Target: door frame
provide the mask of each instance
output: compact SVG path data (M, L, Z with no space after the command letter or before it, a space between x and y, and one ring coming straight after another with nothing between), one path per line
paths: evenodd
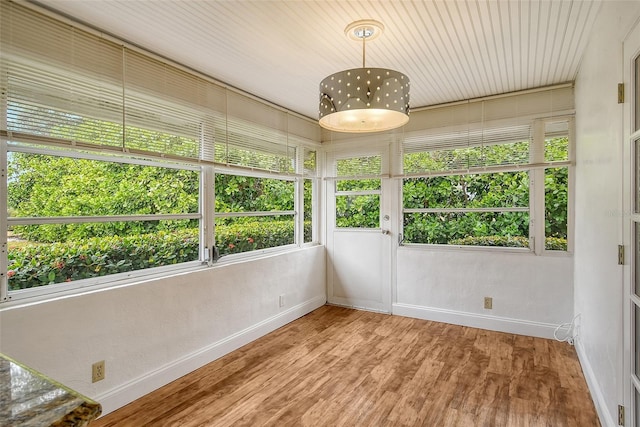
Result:
M394 161L390 148L395 145L387 141L370 141L345 142L329 147L325 150L323 193L325 211L324 218L325 243L328 256L326 261L327 289L327 301L331 304L346 306L354 308L391 314L394 296L392 280L395 276L395 254L397 230L396 210L394 207L396 181L390 177L390 162ZM379 213L380 227L376 229L346 229L336 232L373 233L383 234L383 230L389 231L385 236L384 246L386 271L384 273L382 296L382 303L380 308L366 307L333 297L333 279L334 267L331 254L333 250L335 226L335 182L334 173L335 162L340 159L354 157L377 155L381 155L381 172L380 209ZM389 218L385 221L385 215Z
M622 327L623 341L622 361L623 365L622 397L625 409L625 425L637 425L640 421L640 413L636 413L637 406L640 402L636 402L635 391L640 391L639 375L635 375L636 347L636 330L635 307L640 308L640 297L636 295L635 284L640 278L636 277L636 255L639 249L635 236L636 228L640 227L640 213L636 208L639 202L637 191L636 174L640 173L634 146L636 141L640 141L640 130L634 130L635 125L635 112L640 106L640 99L634 99L634 94L640 93L637 84L634 71L634 59L640 57L640 23L636 23L634 27L628 32L623 42L623 76L625 101L623 105L622 131L623 139L622 162L623 169L622 218L623 244L626 251L623 266L623 323Z

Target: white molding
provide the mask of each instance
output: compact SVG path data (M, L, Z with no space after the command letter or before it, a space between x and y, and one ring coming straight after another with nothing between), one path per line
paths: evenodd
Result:
M588 358L579 338L577 338L575 342L575 347L579 361L596 409L600 422L603 427L615 427L617 424L612 417L611 413L607 411L606 402L598 383Z
M392 309L392 314L397 315L453 324L458 325L479 328L489 330L516 334L543 338L554 339L553 333L557 326L553 324L508 318L475 313L464 312L431 307L420 306L398 303L394 303ZM567 327L559 329L564 336L568 331Z
M105 415L205 365L253 341L322 306L326 303L326 295L320 295L313 298L275 315L199 350L186 355L181 358L125 383L93 398L102 405L102 414Z

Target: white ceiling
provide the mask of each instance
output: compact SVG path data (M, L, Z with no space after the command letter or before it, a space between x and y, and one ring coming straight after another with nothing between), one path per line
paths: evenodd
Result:
M431 1L319 1L285 0L281 1L179 0L39 0L40 4L199 71L216 79L314 119L318 112L318 84L325 77L340 70L360 67L362 63L361 45L347 38L343 31L350 22L362 19L376 19L384 24L385 30L381 37L367 44L367 66L397 69L411 78L411 104L413 108L555 84L574 80L594 20L600 5L600 1L572 0L516 1L511 0Z

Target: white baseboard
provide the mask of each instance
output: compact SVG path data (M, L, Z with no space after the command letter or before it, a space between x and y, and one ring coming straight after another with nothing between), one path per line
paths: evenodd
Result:
M392 305L392 314L397 315L422 319L490 330L551 339L554 338L553 334L557 325L545 323L522 320L487 315L429 307L412 305L408 304L397 303ZM567 332L568 328L561 328L559 332L563 337Z
M605 400L594 374L593 370L587 357L579 338L577 338L575 342L576 351L589 389L602 427L613 427L617 426L617 422L615 422L612 414L607 409Z
M144 375L134 379L94 398L102 404L102 414L105 415L205 365L255 340L320 307L326 303L326 295L321 295L313 298L221 340L172 362Z

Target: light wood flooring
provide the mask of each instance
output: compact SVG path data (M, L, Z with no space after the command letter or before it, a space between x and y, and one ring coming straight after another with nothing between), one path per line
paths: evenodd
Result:
M600 426L573 346L554 341L330 306L323 307L238 350L191 373L96 421L91 427L124 426L381 426L509 426L577 426L581 427Z

